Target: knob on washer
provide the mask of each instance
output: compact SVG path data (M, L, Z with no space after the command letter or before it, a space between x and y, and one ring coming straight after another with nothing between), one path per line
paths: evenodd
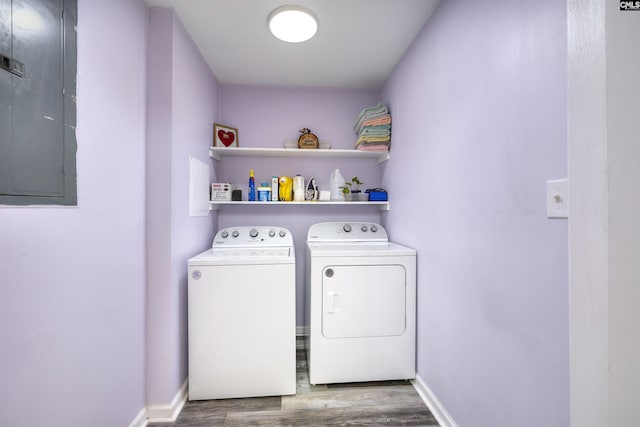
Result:
M270 230L268 234L270 237L274 237L275 236L275 232L274 230Z
M232 233L232 237L237 238L239 236L239 232L236 230L235 229Z
M280 238L281 237L285 237L286 236L286 232L283 230L282 229L279 233Z
M258 236L258 232L257 229L253 228L252 230L251 228L249 235L250 233L250 237L254 238Z
M346 232L350 232L352 229L351 225L350 224L346 224L343 226L343 230Z
M378 228L377 230L377 226L373 225L372 225L370 229L372 233L373 232L377 232Z
M361 227L361 231L364 232L365 232L369 229L368 228L366 225L362 225Z
M222 239L223 238L227 238L228 237L228 233L227 231L223 231L221 234Z

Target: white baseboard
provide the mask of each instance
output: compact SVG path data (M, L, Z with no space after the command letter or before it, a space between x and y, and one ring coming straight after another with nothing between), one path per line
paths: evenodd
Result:
M411 381L414 387L426 405L439 423L441 427L458 427L455 421L436 397L432 391L418 374L415 379Z
M147 411L146 407L140 410L140 411L134 419L130 424L129 427L146 427L148 423L147 416Z
M140 412L132 422L129 427L146 427L149 422L174 422L177 418L185 404L188 396L188 379L186 379L182 386L169 404L154 404L148 405L143 409Z
M304 338L308 336L309 334L309 327L307 326L296 326L296 350L304 350L305 348Z

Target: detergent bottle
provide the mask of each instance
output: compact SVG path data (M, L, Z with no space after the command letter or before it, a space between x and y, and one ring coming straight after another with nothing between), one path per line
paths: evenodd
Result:
M344 195L342 192L342 190L345 185L345 181L339 170L340 169L335 169L331 175L330 180L330 199L333 201L344 201Z
M285 176L281 176L279 179L279 201L293 201L293 178Z
M250 170L250 174L248 188L249 186L248 197L248 201L256 201L256 190L255 185L254 170Z

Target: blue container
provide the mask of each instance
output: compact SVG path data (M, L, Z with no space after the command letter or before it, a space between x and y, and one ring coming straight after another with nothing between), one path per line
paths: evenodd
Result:
M366 190L366 191L369 195L368 200L371 201L388 201L388 194L385 190L381 189L374 189L370 190Z

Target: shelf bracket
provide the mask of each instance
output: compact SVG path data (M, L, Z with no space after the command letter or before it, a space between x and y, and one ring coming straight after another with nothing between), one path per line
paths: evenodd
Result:
M390 157L388 151L387 153L378 157L377 163L380 164L389 160Z
M211 158L216 159L214 160L220 161L221 159L221 155L216 152L210 149L209 153Z

